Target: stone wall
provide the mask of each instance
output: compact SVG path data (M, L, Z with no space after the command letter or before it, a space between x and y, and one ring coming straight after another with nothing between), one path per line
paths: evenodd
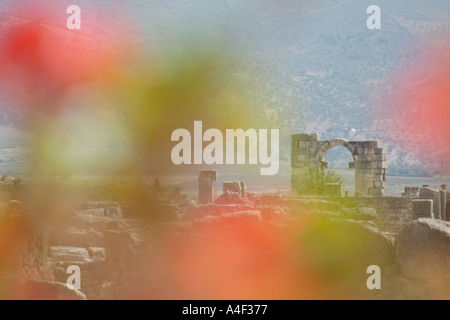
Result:
M376 210L377 218L377 225L383 230L397 232L401 226L410 221L413 220L413 208L414 204L412 199L408 197L398 197L386 196L384 197L350 197L336 198L340 203L347 207L368 207Z
M405 187L405 191L402 195L406 197L410 197L414 198L413 203L418 206L415 209L414 216L416 220L421 217L432 218L446 221L450 221L450 192L446 191L446 185L441 185L441 190L434 189L426 185L421 186L423 187Z

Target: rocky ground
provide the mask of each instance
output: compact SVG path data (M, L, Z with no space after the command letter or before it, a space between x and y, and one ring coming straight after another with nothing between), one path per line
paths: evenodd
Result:
M397 234L378 229L375 210L368 208L346 208L325 199L309 198L295 199L273 194L262 195L250 194L244 199L234 193L225 193L214 204L199 205L185 199L181 202L157 196L146 209L158 213L148 216L135 216L131 205L118 202L86 202L60 223L46 226L45 230L33 231L33 235L25 238L26 245L15 253L15 272L4 263L2 287L5 298L59 298L63 299L192 298L283 298L431 299L450 299L450 223L431 219L421 219L407 223ZM379 265L382 272L382 290L368 290L366 286L366 268L370 265ZM4 204L1 216L4 222L8 216L11 229L13 219L21 219L21 204L15 201ZM81 290L70 290L65 284L69 276L66 269L72 265L79 266L81 271ZM16 284L17 290L7 291L9 282ZM315 277L319 279L312 284L307 281ZM248 280L259 274L259 281Z

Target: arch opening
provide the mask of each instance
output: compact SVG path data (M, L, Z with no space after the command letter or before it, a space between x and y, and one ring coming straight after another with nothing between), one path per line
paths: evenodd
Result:
M325 172L328 174L333 174L333 172L338 176L343 178L342 185L341 183L342 193L345 195L347 191L349 196L355 196L355 174L354 165L355 161L354 157L352 153L346 145L336 145L331 147L325 151L323 160L325 164Z

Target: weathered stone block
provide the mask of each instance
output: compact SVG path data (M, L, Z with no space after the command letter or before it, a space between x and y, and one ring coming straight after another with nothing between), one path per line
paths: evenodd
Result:
M49 256L56 261L71 262L79 262L79 263L83 262L85 258L89 258L89 254L87 250L84 248L73 247L63 246L51 246L49 249Z
M363 174L364 180L369 181L377 181L382 182L382 174L374 173L370 173L370 171L366 171L369 173Z
M376 141L364 141L360 144L364 147L367 148L377 148L378 146L378 142Z
M292 151L293 154L298 155L306 155L309 151L309 147L301 147L297 148L294 148Z
M241 192L241 185L239 181L224 181L223 184L223 191L224 193L229 192L238 193L240 196Z
M384 169L388 168L387 167L387 162L385 161L381 161L377 162L377 168Z
M414 199L412 200L413 204L413 219L424 218L433 218L433 200L427 199Z
M329 162L324 161L320 161L320 167L321 169L325 169L329 168Z
M407 208L400 208L400 210L399 208L400 214L409 215L411 212L411 210Z
M385 154L383 148L375 148L374 151L375 154Z
M361 155L361 160L364 161L384 161L386 157L380 154L367 154L365 155Z
M439 190L440 197L440 201L441 209L440 207L441 215L441 219L445 221L446 219L447 221L446 206L447 208L446 196L446 192L443 190Z
M91 258L105 259L106 255L105 254L105 249L100 247L89 247L88 250L89 254Z
M297 134L292 134L291 136L291 140L296 141L311 141L312 139L312 138L309 134L299 133Z
M332 146L330 142L331 141L323 141L321 142L322 150L329 150L327 149L332 147Z
M50 245L57 246L80 247L96 246L100 247L104 245L103 233L93 230L80 230L73 228L65 229L67 228L54 228L49 233L48 240Z
M308 141L299 141L298 143L298 147L301 149L307 150L313 146L312 142Z
M420 187L419 198L422 199L432 199L433 201L433 208L434 218L437 219L441 219L440 198L440 196L439 191L428 187L422 187L421 189Z
M365 155L371 155L375 154L375 148L367 147L363 149L362 154Z
M375 169L379 168L378 163L379 162L371 161L360 161L358 162L357 162L355 167L361 169Z
M417 187L405 187L405 196L408 196L415 199L418 198L418 194L419 188Z
M380 181L373 181L373 187L378 188L382 187L382 182Z

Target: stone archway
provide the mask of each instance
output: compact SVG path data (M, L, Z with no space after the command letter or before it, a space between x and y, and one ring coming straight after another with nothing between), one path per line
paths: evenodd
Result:
M357 152L354 146L348 143L348 141L344 139L334 139L336 140L328 141L324 142L320 148L317 154L317 160L319 161L320 165L323 170L330 169L329 162L325 161L326 157L330 154L330 150L336 147L343 147L340 149L345 149L346 153L345 157L347 158L349 152L351 155L351 161L349 158L348 167L352 173L350 177L352 178L348 181L353 184L352 188L353 188L352 194L355 194L356 190L354 189L356 184L355 165L356 160L355 156Z
M301 189L302 176L306 174L308 167L314 167L324 169L328 167L328 163L324 161L326 154L332 147L340 145L346 147L351 153L355 163L350 163L350 167L355 169L355 194L378 196L385 196L386 156L382 148L378 148L378 141L348 141L344 139L337 139L329 141L321 141L318 134L314 133L312 134L293 134L291 137L291 161L292 173L291 180L293 185L300 186L300 193Z

